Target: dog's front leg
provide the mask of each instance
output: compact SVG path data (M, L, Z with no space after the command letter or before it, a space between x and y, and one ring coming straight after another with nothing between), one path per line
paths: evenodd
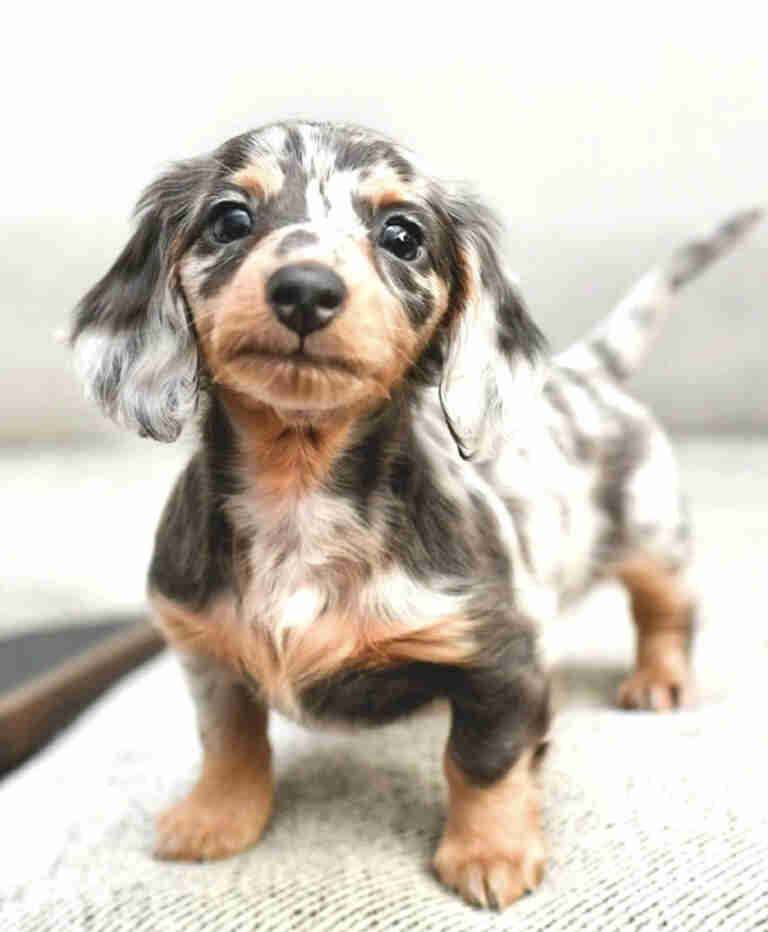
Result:
M521 633L518 629L510 643L500 649L492 661L460 672L451 695L453 720L444 760L449 792L449 805L445 829L433 863L441 881L456 890L470 903L501 909L541 882L546 854L540 828L540 805L534 770L548 725L549 713L548 681L531 660L520 664ZM530 645L521 652L533 657L532 634Z
M223 858L237 853L255 842L261 834L271 813L273 793L270 748L267 735L267 710L231 672L208 658L190 654L183 657L184 667L197 708L200 736L203 749L202 773L189 794L161 815L157 825L156 856L166 859L203 860Z

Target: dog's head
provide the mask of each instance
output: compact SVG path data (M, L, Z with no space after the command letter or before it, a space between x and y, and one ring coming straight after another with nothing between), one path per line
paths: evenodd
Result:
M195 410L199 391L223 387L248 405L267 406L288 423L311 423L345 411L371 409L407 381L438 384L447 422L463 455L490 456L496 433L515 418L508 407L520 404L518 381L530 373L541 339L498 260L494 217L472 197L423 174L400 148L374 133L346 125L293 123L273 125L232 139L209 156L178 164L151 185L139 201L137 230L105 277L84 297L77 310L72 339L86 387L111 417L149 437L172 441Z

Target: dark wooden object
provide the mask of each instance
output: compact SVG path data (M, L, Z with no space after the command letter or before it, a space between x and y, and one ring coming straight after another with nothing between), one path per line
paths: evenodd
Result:
M119 678L159 652L164 646L163 638L145 621L121 626L119 630L31 678L0 696L0 774L7 772L39 748ZM13 647L11 641L3 644L5 650Z

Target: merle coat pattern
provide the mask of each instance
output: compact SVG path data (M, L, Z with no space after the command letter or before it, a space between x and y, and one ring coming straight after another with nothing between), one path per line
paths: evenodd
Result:
M400 146L359 127L306 122L277 124L234 138L210 155L176 165L149 187L139 202L137 229L116 263L78 306L71 338L87 390L111 417L146 436L171 442L188 422L199 432L199 447L171 494L158 530L148 583L155 620L182 657L198 707L204 755L202 775L192 792L159 820L159 856L209 858L230 855L256 840L271 813L272 787L266 723L270 704L301 720L377 725L444 697L453 711L445 764L450 793L447 826L434 862L439 877L473 903L502 907L539 882L544 859L533 770L549 721L548 682L536 649L538 627L602 578L617 576L629 590L638 631L638 665L619 693L625 706L667 709L686 701L691 691L689 652L693 602L683 583L690 538L675 462L665 436L646 409L618 384L637 366L674 292L746 230L758 213L743 213L646 276L603 324L578 345L552 360L498 254L496 220L470 192L432 179Z

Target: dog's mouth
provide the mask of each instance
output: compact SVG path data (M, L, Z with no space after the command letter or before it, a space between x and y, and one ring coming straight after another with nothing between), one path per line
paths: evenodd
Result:
M357 376L360 375L359 367L347 360L337 357L320 356L301 349L286 353L272 351L255 344L247 344L239 348L233 359L240 361L254 361L281 366L294 367L299 370L330 370Z

